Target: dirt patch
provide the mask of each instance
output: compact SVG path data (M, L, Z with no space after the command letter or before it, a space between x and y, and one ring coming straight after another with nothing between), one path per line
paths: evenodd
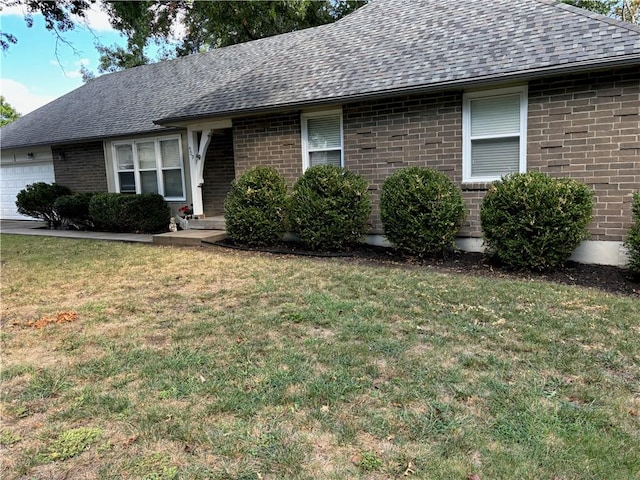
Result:
M485 254L473 252L457 252L445 258L430 258L424 259L403 255L392 249L361 244L354 246L343 252L334 253L326 252L315 252L304 249L300 244L292 242L282 242L272 248L255 248L238 245L227 239L214 244L218 246L242 250L263 252L281 255L297 255L311 257L340 257L347 261L362 263L383 264L420 268L446 273L472 275L494 278L547 281L561 284L594 288L611 293L640 297L640 278L634 278L628 270L612 266L592 265L569 262L563 267L555 271L542 273L511 271L499 265Z

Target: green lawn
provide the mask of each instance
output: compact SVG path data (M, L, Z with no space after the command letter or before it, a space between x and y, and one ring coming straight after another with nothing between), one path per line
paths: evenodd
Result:
M513 281L431 273L420 267L370 266L351 259L312 259L258 254L219 249L191 249L2 235L2 342L0 456L2 478L49 479L121 478L134 479L384 479L393 478L464 479L475 474L481 479L640 479L640 301L592 290L531 281ZM30 322L76 312L77 320L34 329Z

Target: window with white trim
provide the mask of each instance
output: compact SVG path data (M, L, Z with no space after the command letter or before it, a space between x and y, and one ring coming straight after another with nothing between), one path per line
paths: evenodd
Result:
M497 180L508 173L526 172L527 86L496 90L464 93L463 104L463 182L487 182Z
M305 170L312 166L328 164L343 167L343 144L342 121L342 110L327 111L303 113L301 117L303 160L303 166Z
M170 136L135 140L114 142L112 147L116 177L116 190L121 193L139 194L144 193L158 193L168 200L185 200L185 184L181 142L180 136Z

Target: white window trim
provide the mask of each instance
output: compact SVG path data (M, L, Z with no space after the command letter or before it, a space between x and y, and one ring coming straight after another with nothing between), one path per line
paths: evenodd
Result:
M180 135L168 135L170 136L149 137L115 141L111 143L112 155L112 163L114 174L116 192L121 192L119 173L132 170L119 170L116 150L119 145L131 145L134 164L134 174L136 194L141 194L141 184L140 171L154 171L150 169L140 169L136 144L138 143L153 142L156 155L156 171L158 186L158 192L167 201L186 201L185 168L182 147L182 140ZM165 141L167 140L178 140L178 146L180 157L180 166L182 181L182 189L183 195L179 197L168 197L164 195L164 170L177 170L177 168L167 168L163 167L160 152L160 141Z
M344 155L343 120L342 109L334 109L330 110L326 110L301 113L301 130L302 144L303 166L303 172L307 170L310 166L310 158L309 153L316 151L340 151L340 166L344 168ZM339 148L329 148L310 150L308 144L308 118L328 117L329 116L339 116L340 124L340 144Z
M527 167L526 163L527 143L528 88L525 84L524 86L497 89L472 92L468 92L463 95L463 183L482 183L495 181L500 179L500 176L472 176L471 155L471 144L472 140L511 138L519 137L520 141L519 162L519 173L525 173ZM488 98L514 94L516 93L520 94L520 130L517 134L507 135L490 135L471 137L471 100L479 98Z

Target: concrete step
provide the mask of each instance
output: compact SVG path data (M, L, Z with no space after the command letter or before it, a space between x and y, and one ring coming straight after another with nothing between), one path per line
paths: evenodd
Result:
M189 230L182 230L175 232L170 232L161 234L153 235L153 243L160 245L189 246L200 246L204 240L210 243L226 238L226 232L219 230L198 230L193 229Z
M209 217L211 218L196 219L188 220L189 229L196 230L225 230L225 221L223 217Z

